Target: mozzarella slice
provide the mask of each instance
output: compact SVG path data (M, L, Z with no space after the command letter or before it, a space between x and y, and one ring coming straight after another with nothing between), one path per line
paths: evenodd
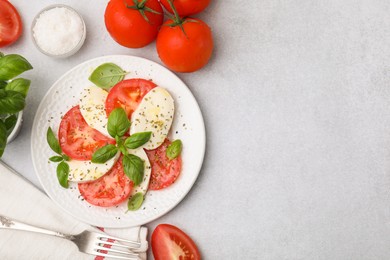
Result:
M133 188L131 195L133 195L139 192L140 192L144 195L145 195L148 189L151 173L151 165L148 158L146 153L143 148L138 148L136 149L128 149L128 152L137 156L144 160L144 174L143 181L137 186Z
M118 159L120 155L119 151L115 156L103 164L97 164L90 161L85 161L71 160L67 162L70 168L68 180L74 182L82 183L83 182L93 181L101 177L107 173L111 169Z
M159 147L164 141L167 136L172 124L174 113L174 101L168 91L160 87L156 87L147 93L144 97L136 110L132 113L131 120L130 135L135 133L152 131L151 139L142 147L149 150Z
M82 115L89 126L97 130L106 136L111 137L107 130L108 117L107 119L105 108L105 102L108 94L107 91L95 86L91 86L84 89L81 94L79 106Z

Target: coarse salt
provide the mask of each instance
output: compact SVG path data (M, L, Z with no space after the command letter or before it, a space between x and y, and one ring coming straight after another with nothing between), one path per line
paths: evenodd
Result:
M64 55L74 50L83 39L85 32L84 24L80 16L74 11L65 7L55 7L41 13L36 20L33 30L33 36L39 48L44 52L51 55Z

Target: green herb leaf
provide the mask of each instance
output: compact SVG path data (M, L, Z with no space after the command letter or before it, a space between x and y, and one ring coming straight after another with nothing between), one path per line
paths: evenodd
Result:
M89 80L99 87L106 89L108 89L112 87L119 82L122 81L127 72L122 70L120 67L113 63L106 63L97 67L92 73L89 78Z
M144 200L144 195L140 192L138 192L131 197L128 202L128 209L129 211L133 211L138 210L141 206Z
M62 154L62 157L64 161L69 161L70 160L69 156L65 155L67 154Z
M92 160L90 160L94 163L97 163L102 164L106 162L112 158L117 154L118 150L118 149L115 145L111 144L109 144L107 145L102 147L95 151L93 155L92 156Z
M49 158L50 161L55 162L59 162L63 161L63 157L61 156L53 156Z
M129 129L130 125L130 122L123 108L115 108L110 114L108 120L107 129L109 133L112 137L116 138L116 136L122 137Z
M51 149L56 153L60 155L62 155L62 150L58 141L51 127L49 127L47 131L47 141Z
M0 81L0 89L4 89L7 84L9 84L5 81Z
M5 120L4 122L7 130L7 135L8 137L13 130L16 124L17 120L17 115L15 114L11 114L13 115L8 116Z
M19 93L26 97L31 83L31 81L23 78L17 78L8 83L6 87L5 86L5 90L11 90Z
M4 58L4 53L0 52L0 60L3 56Z
M151 136L152 132L139 132L141 133L136 133L127 138L124 145L125 145L126 148L131 149L135 149L143 145L148 142Z
M1 119L0 121L0 158L1 158L4 152L7 142L7 132L5 124Z
M180 155L182 148L182 143L180 139L177 139L170 144L166 150L166 154L169 159L171 160L176 158Z
M123 157L123 163L124 173L133 181L135 186L139 185L142 182L144 174L144 162L142 159L137 156L132 154L128 154Z
M0 59L0 80L9 80L15 77L24 72L33 68L29 62L23 57L19 55L15 54L9 54L11 55L6 55Z
M3 89L0 89L0 114L11 114L16 113L22 110L25 106L25 99L23 95L17 92L13 91L7 91Z
M57 177L59 182L62 187L67 188L69 187L68 178L69 170L69 166L66 162L62 161L64 162L59 163L57 167Z

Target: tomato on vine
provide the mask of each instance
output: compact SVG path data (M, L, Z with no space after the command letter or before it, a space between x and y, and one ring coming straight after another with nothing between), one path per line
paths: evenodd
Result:
M163 10L158 0L111 0L108 4L105 11L105 24L108 31L112 38L121 45L131 48L140 48L145 46L154 41L157 35L159 29L163 21Z
M166 66L172 70L178 72L192 72L200 69L206 65L211 58L213 47L213 41L210 27L204 22L199 19L191 18L181 18L173 5L172 0L168 0L169 3L175 14L173 18L166 21L162 26L158 34L156 42L156 46L159 57Z
M181 17L193 15L199 13L205 9L209 4L211 0L173 0L173 3L177 11L177 12ZM165 7L167 11L173 14L173 10L170 6L168 0L160 0L161 4Z

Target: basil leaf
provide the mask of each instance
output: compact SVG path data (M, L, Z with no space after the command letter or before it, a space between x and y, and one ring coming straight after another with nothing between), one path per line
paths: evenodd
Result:
M55 162L59 162L63 161L63 157L61 156L53 156L49 158L50 161Z
M9 54L11 55L6 55L0 59L0 80L9 80L15 77L24 72L33 68L29 62L23 57L19 55L15 54Z
M69 171L69 166L66 162L62 162L58 164L56 172L57 172L57 178L59 182L62 187L67 188L69 187L68 177Z
M122 81L127 72L122 70L120 67L115 64L111 63L106 63L97 67L92 73L89 78L89 80L95 84L95 85L104 89L108 89L112 87L119 82Z
M180 155L182 148L182 143L180 139L177 139L170 144L166 150L166 156L171 160L176 158Z
M6 121L4 121L7 132L7 135L8 137L14 128L16 124L17 120L17 115L15 114L13 114L9 116L4 120Z
M140 192L138 192L131 197L128 202L128 210L133 211L138 210L141 206L144 200L144 197L142 193Z
M95 151L93 155L92 156L92 160L90 160L94 163L97 163L102 164L106 162L110 159L114 157L117 153L118 152L118 148L114 145L110 144L107 145L102 147Z
M123 157L123 165L124 173L133 181L135 186L139 185L142 182L144 174L144 161L140 158L137 156L132 154L128 154Z
M47 140L47 141L51 149L56 153L60 155L61 155L62 151L61 147L53 131L52 130L50 126L47 131L47 136L46 134Z
M124 145L125 145L126 148L131 149L135 149L143 145L147 142L148 142L151 136L152 132L139 132L141 133L136 133L127 138Z
M125 111L121 108L115 108L110 114L108 120L107 128L108 132L112 137L116 138L116 136L122 137L129 129L130 125L130 122L127 116Z
M1 119L0 122L0 158L3 154L7 143L7 132L5 124Z
M3 89L0 89L0 114L11 114L16 113L22 110L25 106L25 99L23 95L17 92L13 91L7 91Z
M9 84L5 81L0 81L0 89L4 89L7 84Z
M23 78L17 78L8 83L6 87L5 86L5 90L11 90L19 93L26 97L31 83L31 81Z

